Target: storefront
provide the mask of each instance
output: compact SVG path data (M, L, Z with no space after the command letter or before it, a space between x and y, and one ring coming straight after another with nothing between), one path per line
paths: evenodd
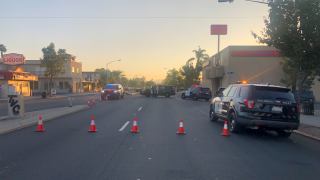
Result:
M38 81L38 77L30 74L29 72L24 72L22 68L18 67L17 69L13 71L7 70L0 70L0 98L7 98L8 95L19 95L30 96L31 92L30 87L30 82L36 82Z
M203 64L203 73L202 86L209 87L212 91L216 91L220 87L225 87L238 81L244 81L258 83L269 83L274 85L287 86L279 81L286 76L285 75L282 70L281 62L283 62L283 58L278 52L276 48L265 46L228 46L219 53L211 57L205 62ZM312 89L316 98L316 102L320 100L320 82L317 80L315 80Z

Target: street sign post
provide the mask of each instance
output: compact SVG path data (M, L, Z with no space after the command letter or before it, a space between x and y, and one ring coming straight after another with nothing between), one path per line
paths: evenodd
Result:
M229 78L229 86L231 83L231 75L235 73L233 72L228 72L226 73L230 75Z

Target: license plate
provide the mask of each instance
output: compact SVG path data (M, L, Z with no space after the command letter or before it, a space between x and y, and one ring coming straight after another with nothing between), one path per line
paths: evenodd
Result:
M272 112L282 112L282 107L277 106L273 106L272 108Z
M110 94L109 94L106 96L110 96Z
M210 93L205 93L208 94Z

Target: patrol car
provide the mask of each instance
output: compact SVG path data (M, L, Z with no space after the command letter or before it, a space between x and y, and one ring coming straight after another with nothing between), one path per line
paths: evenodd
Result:
M299 106L289 88L267 84L237 82L237 84L233 84L227 87L225 90L212 100L210 107L209 119L212 121L217 121L218 119L222 119L228 121L228 127L230 132L235 133L239 132L240 129L245 126L254 129L259 129L276 131L279 136L288 137L291 135L293 130L298 130L300 122Z
M183 91L181 95L182 99L191 98L196 101L196 100L201 99L206 99L204 100L209 101L212 97L212 93L210 89L211 88L204 87L200 87L197 85L188 88L188 90Z

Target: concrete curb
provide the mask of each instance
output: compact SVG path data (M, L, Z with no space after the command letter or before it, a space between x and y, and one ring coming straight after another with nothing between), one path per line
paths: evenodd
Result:
M293 131L293 132L307 137L320 141L320 137L314 136L307 133L296 130Z
M39 117L31 117L33 118L26 119L18 122L12 123L6 125L0 126L0 135L10 132L37 124L39 119ZM51 120L67 115L74 113L90 108L91 107L81 107L71 110L60 111L60 112L48 114L41 116L42 117L42 121L45 122Z

